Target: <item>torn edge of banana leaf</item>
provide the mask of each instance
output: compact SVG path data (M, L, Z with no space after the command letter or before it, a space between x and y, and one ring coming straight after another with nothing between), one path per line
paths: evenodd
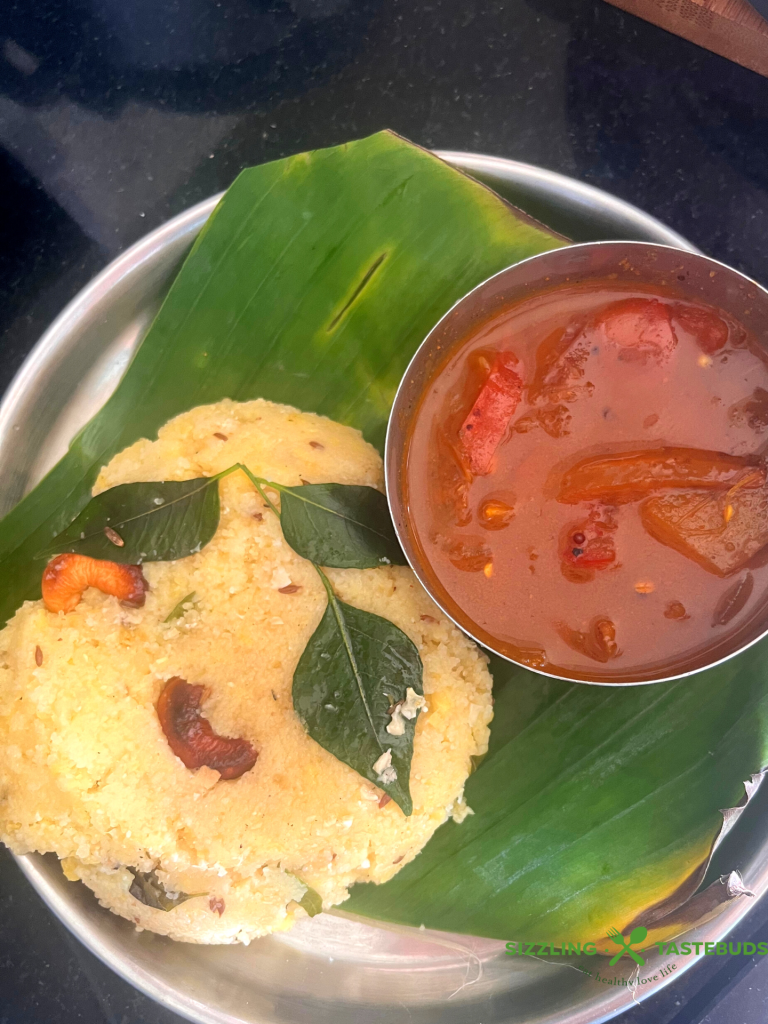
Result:
M672 940L687 930L702 925L716 916L729 904L744 896L754 897L755 893L745 887L740 872L735 870L721 876L703 890L698 889L705 878L715 853L725 838L732 830L768 774L768 768L764 768L744 782L745 794L741 801L734 807L722 809L723 823L712 844L709 854L676 890L663 900L642 912L621 928L621 934L628 935L634 928L642 925L648 929L647 946L656 942Z
M744 782L745 795L735 807L722 809L723 822L708 855L676 890L663 900L649 907L621 927L621 935L629 936L633 929L643 925L647 930L647 938L643 941L646 949L658 943L672 941L687 931L702 926L720 914L728 905L745 896L754 898L756 894L745 886L741 873L734 869L716 879L704 889L698 889L707 873L715 853L725 838L734 827L768 774L768 766ZM475 959L477 954L472 946L477 941L496 941L502 948L504 941L469 935L464 936L421 926L420 935L425 941L452 949ZM413 926L385 920L375 920L375 926L399 934L413 935ZM369 917L337 907L330 910L331 915L369 925L373 922ZM602 955L603 943L608 941L609 936L601 936L595 943L598 955Z

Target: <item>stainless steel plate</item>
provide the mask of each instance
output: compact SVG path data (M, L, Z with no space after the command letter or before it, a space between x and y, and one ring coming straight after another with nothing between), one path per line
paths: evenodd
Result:
M24 873L56 915L95 954L136 987L189 1019L206 1024L407 1024L592 1024L606 1020L633 1002L629 989L601 984L568 966L505 957L500 942L406 930L385 929L327 913L296 927L292 932L259 940L246 947L211 947L178 944L149 933L137 933L132 925L102 909L84 886L65 881L56 858L34 855L17 858ZM0 513L8 510L63 454L69 441L110 395L147 327L186 252L216 203L216 196L182 214L132 247L77 296L38 343L0 405ZM471 154L441 153L445 159L484 180L508 198L577 241L617 238L644 240L693 249L684 239L632 206L579 182L521 163ZM768 843L753 838L740 863L747 885L761 895L768 886ZM725 935L749 909L749 900L738 900L694 937L713 941ZM644 974L658 979L638 986L638 999L667 983L658 976L658 960L650 956ZM675 976L695 961L692 956L680 964Z

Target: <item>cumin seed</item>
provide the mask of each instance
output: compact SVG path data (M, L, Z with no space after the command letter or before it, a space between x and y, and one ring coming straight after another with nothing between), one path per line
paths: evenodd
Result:
M35 649L35 662L38 667L42 666L43 662L43 653L41 648L38 644Z
M281 588L278 588L278 592L285 594L294 594L301 590L301 586L292 583Z
M220 432L214 432L213 436L223 441L227 441L228 440L228 436Z
M114 530L110 526L105 526L103 531L108 540L117 547L123 547L125 543L122 537Z

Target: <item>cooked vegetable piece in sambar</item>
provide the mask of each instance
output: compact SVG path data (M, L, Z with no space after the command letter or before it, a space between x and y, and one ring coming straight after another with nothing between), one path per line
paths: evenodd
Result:
M445 608L477 639L529 666L580 679L618 681L675 673L675 665L739 629L765 596L768 585L768 485L763 447L768 414L768 357L745 327L724 311L687 299L670 287L654 289L610 281L560 286L500 309L450 349L425 390L404 453L406 500L430 579Z
M495 451L505 434L521 398L523 385L522 379L514 368L518 361L512 352L504 352L499 354L490 369L489 374L459 432L465 456L472 472L476 474L485 474L490 471Z
M614 534L616 527L615 521L609 515L597 513L587 520L567 526L562 534L561 547L562 572L564 576L574 582L588 582L593 579L595 570L603 570L613 565L616 561L616 554Z
M656 496L644 502L640 510L643 525L650 535L662 544L669 546L700 565L709 572L721 577L729 576L748 564L753 557L768 543L768 489L762 487L756 490L742 489L731 498L694 491Z
M750 475L749 487L760 487L765 481L765 470L758 467L757 457L737 457L720 452L686 448L663 447L655 450L624 452L613 455L592 457L576 464L563 475L558 495L558 501L573 504L597 500L616 505L634 502L658 490L669 488L698 488L708 490L725 490Z
M671 321L671 312L668 305L656 300L636 299L627 299L611 305L599 314L595 322L597 338L620 348L623 359L631 352L633 358L644 358L649 355L661 362L670 358L678 342Z

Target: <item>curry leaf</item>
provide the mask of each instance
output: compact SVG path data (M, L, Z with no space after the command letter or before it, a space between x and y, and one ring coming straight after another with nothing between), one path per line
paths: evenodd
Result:
M328 605L320 623L299 660L293 679L293 702L295 710L312 738L332 754L387 793L408 816L413 811L409 786L415 719L401 717L402 735L392 734L386 730L393 721L392 708L407 698L409 687L415 694L422 695L422 665L417 649L410 639L393 623L340 601L322 576L328 595Z
M190 604L194 604L196 599L196 592L193 591L181 599L164 620L164 623L169 623L184 616L187 610L184 605Z
M323 903L322 898L316 890L308 885L300 876L288 870L287 874L297 879L301 884L305 886L305 891L301 899L298 903L306 912L309 917L313 917L322 912L323 908Z
M129 889L129 893L146 906L168 912L185 902L198 896L206 895L205 893L189 894L180 892L176 893L168 893L154 870L150 872L141 872L129 867L128 869L133 876L133 881Z
M296 488L273 485L281 493L281 521L285 539L298 554L320 565L339 568L372 568L388 564L407 564L395 535L385 495L372 487L326 483L306 485Z
M322 912L323 907L322 898L316 890L308 886L299 903L311 918Z
M176 560L197 552L211 540L218 526L220 511L218 480L217 476L180 481L146 482L122 484L105 491L93 498L71 524L50 543L43 555L66 552L75 552L122 563L139 564L143 562Z

